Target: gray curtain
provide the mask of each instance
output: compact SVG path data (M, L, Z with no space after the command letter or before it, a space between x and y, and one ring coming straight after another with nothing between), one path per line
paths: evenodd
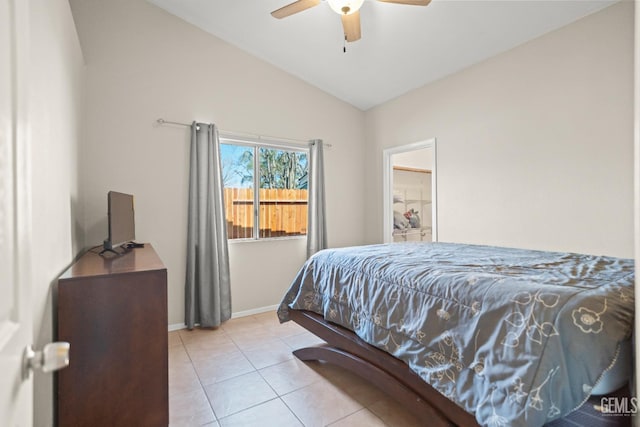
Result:
M308 167L309 171L308 190L309 201L308 206L307 252L307 258L320 250L327 248L327 231L326 226L325 203L324 165L323 156L323 141L318 139L310 141L310 150Z
M194 122L191 127L189 194L186 280L185 287L185 323L190 330L197 324L203 327L215 327L231 317L231 303L226 221L224 209L224 199L218 131L215 125Z

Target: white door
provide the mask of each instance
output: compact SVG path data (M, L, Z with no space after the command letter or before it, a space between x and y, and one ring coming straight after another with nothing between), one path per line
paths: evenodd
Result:
M30 233L29 190L27 176L27 150L28 136L26 132L25 79L28 74L26 60L28 56L27 47L28 19L27 2L23 0L0 0L0 376L0 424L4 426L30 426L32 422L33 405L32 380L23 378L22 367L23 352L32 339L32 314L29 302L30 292L29 267Z

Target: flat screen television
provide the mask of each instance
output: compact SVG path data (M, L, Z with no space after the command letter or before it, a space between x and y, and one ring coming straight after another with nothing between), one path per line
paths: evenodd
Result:
M134 203L134 199L133 195L112 191L108 191L108 239L104 241L104 251L115 251L112 249L135 240L135 226Z

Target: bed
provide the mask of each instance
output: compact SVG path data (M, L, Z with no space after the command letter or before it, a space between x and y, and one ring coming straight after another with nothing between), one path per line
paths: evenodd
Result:
M280 321L294 320L325 340L329 345L298 350L295 355L304 360L318 359L340 364L369 379L406 404L408 408L434 425L541 426L552 420L560 418L580 407L613 371L621 372L603 392L609 392L624 384L629 376L628 344L632 331L634 304L634 265L632 260L609 257L446 243L396 243L320 251L307 261L296 277L278 309Z

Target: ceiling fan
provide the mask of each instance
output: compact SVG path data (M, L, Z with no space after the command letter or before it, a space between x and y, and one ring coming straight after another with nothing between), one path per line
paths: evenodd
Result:
M327 0L331 8L337 13L341 15L346 42L353 42L361 39L360 18L359 10L365 0ZM318 5L323 0L298 0L272 12L271 15L276 18L281 19L313 7ZM427 6L431 0L377 0L383 2L410 5L423 6Z

